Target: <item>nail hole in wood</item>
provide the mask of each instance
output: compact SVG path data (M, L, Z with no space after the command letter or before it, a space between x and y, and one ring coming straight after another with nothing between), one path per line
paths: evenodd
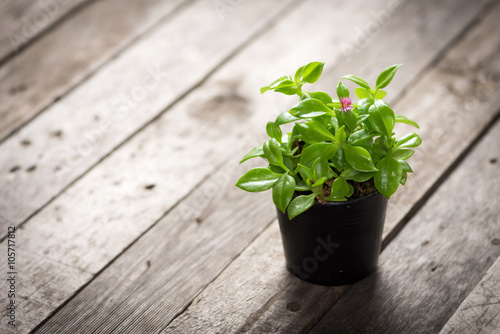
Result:
M56 130L50 133L52 134L49 134L53 137L59 138L62 137L62 133L63 134L61 130Z
M291 302L287 304L287 309L292 312L296 312L300 310L301 308L300 304L299 304L295 302Z
M18 165L15 166L10 169L10 173L14 173L20 169L21 167Z
M11 95L13 95L19 92L21 92L25 90L26 90L27 86L24 84L19 84L19 85L12 87L9 92L10 92Z

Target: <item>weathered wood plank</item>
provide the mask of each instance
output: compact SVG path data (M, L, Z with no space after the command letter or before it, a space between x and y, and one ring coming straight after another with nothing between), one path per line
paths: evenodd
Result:
M185 0L162 1L156 0L125 2L118 0L97 1L91 4L42 38L22 53L0 68L0 120L0 141L66 94L110 59L146 32L165 17L175 11ZM33 6L39 6L44 1L35 1Z
M4 1L0 2L0 64L6 58L18 52L32 40L40 35L67 14L73 10L77 10L80 6L90 0L48 0L42 1L20 0L14 1Z
M460 166L433 195L427 203L382 253L378 273L354 285L321 320L310 333L401 333L438 333L473 288L500 254L500 244L492 241L500 235L499 213L500 201L500 163L490 163L491 158L499 159L500 121L494 127ZM497 296L500 289L497 285L494 292Z
M224 131L232 138L241 137L242 128L253 123L251 119L252 112L247 107L249 97L258 95L257 83L252 82L250 86L255 92L240 93L237 80L242 77L232 68L197 95L164 114L160 121L134 137L133 144L114 153L112 160L106 159L101 167L91 170L85 177L90 179L66 190L62 199L57 199L20 229L18 233L22 241L19 252L41 254L54 262L76 268L91 275L95 274L147 229L178 201L189 193L203 177L212 172L214 168L235 145L227 140L219 149L211 138L224 139L219 135ZM173 94L188 84L206 73L217 62L231 55L233 50L247 38L264 29L296 5L293 1L272 2L256 1L242 4L222 20L215 11L211 17L212 3L199 2L178 16L172 23L175 29L170 30L166 27L157 35L152 35L150 42L162 42L166 51L165 39L170 38L171 47L176 46L181 55L171 55L170 61L177 60L178 69L186 72L184 77L176 77L161 87L162 91L155 92L149 104L136 108L133 114L123 121L128 129L137 129L138 119L144 119L145 115L135 115L136 110L150 115L155 110L157 111L174 98L163 92L168 90ZM53 304L44 306L44 295L27 295L21 290L19 299L28 298L19 307L20 331L30 330L54 310ZM116 76L128 66L139 61L144 52L156 49L148 43L137 48L128 58L108 71L108 75ZM58 109L57 113L45 121L45 113L35 121L40 127L36 133L49 133L56 117L71 118ZM263 54L261 47L239 63L238 68ZM30 287L40 290L45 282L41 277L30 280ZM74 292L83 285L74 280L66 280L67 286ZM53 293L59 305L72 295ZM31 313L31 305L43 305L37 312L37 317L23 316ZM190 33L175 37L180 28L191 27ZM232 122L240 124L238 128L227 131ZM72 136L76 139L80 134L64 132L64 136ZM60 154L64 144L59 144L59 150L47 154ZM90 95L81 93L79 101L89 101L83 97ZM56 266L47 266L45 270L57 270ZM199 58L203 56L208 58L201 65ZM97 94L98 88L91 88L93 94ZM6 282L1 281L0 288L5 287ZM107 138L116 142L120 138ZM86 110L81 106L82 117ZM72 103L77 107L77 97ZM51 171L50 166L41 166ZM9 329L1 326L0 331ZM265 78L258 78L259 84ZM114 87L104 87L110 91ZM28 150L36 144L32 142ZM57 142L57 137L50 140Z
M81 292L43 325L36 333L49 333L72 332L84 327L90 332L97 329L104 332L135 333L156 333L166 326L179 313L188 306L191 300L214 278L223 270L242 249L252 241L255 236L255 229L262 229L268 224L267 213L273 209L271 200L263 193L256 202L249 195L239 196L238 191L231 186L237 179L236 172L244 172L245 166L234 166L228 179L226 170L214 176L224 180L225 186L220 192L215 182L207 182L185 200L189 203L193 203L193 208L179 205L166 215L158 224L114 262ZM196 204L208 199L204 196L214 196L199 212Z
M348 290L349 286L337 287L327 287L303 283L293 275L286 270L280 234L277 221L273 221L269 227L212 283L194 300L190 307L171 323L162 333L249 333L292 333L301 332L301 327L287 326L290 321L295 325L296 319L306 319L313 324L319 321L322 314L326 313L331 307L330 300L336 300ZM263 317L278 313L279 317L264 320Z
M433 105L432 113L426 112L414 113L410 116L422 124L422 128L419 133L423 132L424 145L418 151L426 151L430 154L421 155L419 167L406 189L402 189L406 198L422 196L427 191L419 187L430 187L467 146L489 122L500 107L500 101L494 97L499 85L494 86L494 90L477 84L482 74L487 72L490 76L487 85L495 84L500 76L500 64L492 63L487 60L498 58L499 48L494 31L498 28L494 23L500 9L496 8L482 22L465 36L464 40L449 51L446 57L417 84L415 88L399 101L396 106L406 106L402 112L406 115L406 108L416 110L411 106L421 104L422 98L431 90L434 95L425 99L425 105ZM190 308L170 325L167 332L188 332L197 328L204 328L206 333L217 332L221 325L216 319L230 319L224 328L231 332L234 328L244 328L251 332L307 332L316 321L323 316L323 312L333 305L346 288L332 288L315 286L300 281L292 276L288 278L281 272L275 274L273 270L262 271L257 263L263 260L258 257L254 261L245 255L233 263L207 290L197 297ZM225 300L234 294L235 284L243 277L249 281L256 280L263 283L256 285L238 286L240 302L224 304ZM277 254L263 250L269 258L266 263L283 263L281 252ZM408 212L417 199L400 201L401 210ZM394 213L395 208L392 204L388 210L388 219L404 218L404 214ZM480 114L474 113L464 107L467 102L473 101ZM386 220L386 237L391 228L397 227L398 222ZM452 64L459 64L462 70L457 73L449 70ZM440 87L461 87L459 91L438 89ZM479 42L489 45L482 48L476 47ZM270 231L266 231L264 239L269 238ZM280 286L274 292L270 292L275 286ZM437 132L435 124L440 124ZM448 109L449 105L458 107ZM441 139L446 133L446 140ZM443 145L436 145L440 140ZM326 303L331 306L325 306L321 303Z
M0 146L0 234L5 235L6 226L19 224L28 218L143 125L151 120L193 87L258 31L265 29L264 24L289 0L281 0L274 4L242 4L222 20L210 2L198 2L168 21L163 23L119 57L115 59L63 99L55 103L41 115ZM131 11L127 17L134 22L135 12ZM175 3L163 1L165 9ZM35 94L44 94L45 90L37 90ZM138 6L142 6L143 2L133 2Z
M186 199L122 256L41 328L40 332L51 332L72 320L72 326L96 326L103 321L111 321L107 326L122 326L119 330L155 330L166 324L178 311L183 309L198 292L215 277L223 266L227 264L224 259L231 258L246 245L246 242L258 233L274 215L268 198L263 196L243 194L231 185L242 169L238 168L230 173L226 170L214 177L205 187ZM245 63L258 52L262 52L260 45L256 43L239 61ZM236 65L229 64L220 73L221 77L229 77L239 72ZM214 147L223 150L225 139L208 134ZM258 211L239 215L248 205L249 200L257 207L263 205ZM310 292L302 286L285 290L289 295L303 290L303 296ZM103 320L95 319L94 304L108 317ZM187 98L189 105L198 101L208 101L197 94ZM278 27L289 33L287 22L295 22L295 15ZM247 74L246 79L241 82L242 88L251 88L246 80L252 80L252 76ZM224 128L224 120L214 121L210 126ZM232 131L239 134L239 129L225 128L225 134L230 138ZM181 267L188 277L185 282L180 275ZM175 244L171 243L163 244L157 240L175 240ZM303 17L307 7L303 7L297 12ZM323 313L331 306L326 298ZM253 123L245 122L245 129L253 128ZM216 322L214 330L220 330L221 322ZM237 328L246 326L245 320L242 324L234 323ZM324 294L323 290L318 288L316 296ZM339 296L339 291L332 290L332 296ZM207 240L215 239L212 244L206 247ZM225 250L221 255L213 247ZM199 208L194 204L192 208L189 203L201 203ZM189 254L189 260L178 255ZM151 272L146 271L148 260L150 265ZM258 105L253 105L251 110L259 110ZM233 312L238 305L226 304L231 306ZM149 160L143 154L140 161ZM260 215L269 215L268 221ZM114 167L123 163L113 162ZM318 318L318 313L309 315ZM185 106L181 101L178 108ZM157 152L156 156L166 156ZM150 168L147 173L155 173ZM210 87L210 80L205 88ZM158 267L151 267L159 262ZM205 197L216 197L210 200ZM170 229L175 230L167 235ZM277 305L269 304L270 308ZM280 49L280 44L274 46ZM233 236L228 241L228 235ZM276 38L274 44L280 39ZM215 82L219 79L216 75Z
M463 333L475 333L494 334L500 332L500 258L498 258L494 264L488 271L481 281L467 297L452 317L441 331L440 334ZM491 242L494 246L500 244L500 239L492 239Z

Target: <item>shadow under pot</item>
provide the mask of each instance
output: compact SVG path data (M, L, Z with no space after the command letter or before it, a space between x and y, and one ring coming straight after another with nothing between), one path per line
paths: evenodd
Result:
M291 220L277 208L277 213L283 244L287 269L300 278L311 283L323 285L343 285L353 283L365 277L376 270L381 246L381 240L388 200L378 191L362 198L341 202L329 202L322 204L316 201L311 208Z

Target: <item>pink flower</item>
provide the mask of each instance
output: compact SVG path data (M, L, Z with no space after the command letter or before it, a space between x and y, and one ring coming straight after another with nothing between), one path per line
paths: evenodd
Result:
M349 110L352 110L353 108L351 99L347 97L343 97L345 98L340 98L341 106L342 106L340 110L345 112Z

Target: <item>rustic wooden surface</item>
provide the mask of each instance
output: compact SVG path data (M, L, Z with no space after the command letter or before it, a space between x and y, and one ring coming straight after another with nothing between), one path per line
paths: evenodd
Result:
M0 145L5 152L0 158L1 167L0 182L5 185L0 191L0 211L2 235L6 225L17 225L25 221L98 162L160 114L164 112L181 97L191 90L250 38L261 30L280 13L290 1L283 0L272 4L262 1L255 2L246 12L236 12L225 20L221 20L208 2L197 2L166 22L155 27L155 31L138 41L121 56L113 60L89 79L84 81L66 97L54 103L38 117ZM134 92L145 92L133 101ZM186 34L177 34L184 30Z
M440 333L447 334L459 332L466 333L479 333L492 334L500 332L500 296L498 292L498 286L500 286L500 258L498 258L495 263L488 271L481 281L467 297ZM500 239L493 239L492 244L496 245L500 244Z
M7 136L21 127L35 116L61 98L108 61L167 16L164 22L169 20L168 14L175 13L179 5L188 2L183 0L164 1L152 0L129 3L123 7L123 1L115 0L106 0L90 4L76 14L72 18L61 23L60 27L47 33L36 43L2 67L0 74L0 98L3 102L0 107L0 143Z
M19 275L16 330L9 326L3 313L0 325L1 333L155 333L308 332L321 333L390 332L414 333L495 332L498 327L498 264L492 266L500 254L498 222L500 138L498 86L500 78L499 6L496 1L370 1L348 2L282 0L273 2L259 1L148 0L124 5L119 0L70 1L35 35L13 53L0 42L0 149L0 245L5 249L7 226L17 226ZM304 283L285 270L281 243L270 194L246 194L233 186L238 177L256 161L240 166L236 162L250 148L265 139L264 124L290 105L289 98L273 94L259 95L258 87L310 60L327 61L326 71L318 86L331 91L339 76L349 72L374 80L378 69L400 61L405 63L388 92L394 109L420 123L423 143L413 158L415 174L390 202L384 232L384 245L379 272L352 286L324 287ZM0 39L22 26L21 17L34 15L35 5L21 0L15 4L0 3ZM8 281L0 280L0 291L8 291ZM354 46L349 53L343 51L347 42ZM7 305L7 295L2 294L0 304ZM125 95L139 97L130 102ZM398 132L409 129L398 125Z
M65 16L91 2L93 0L64 0L42 1L23 0L9 1L4 0L0 2L0 63L2 63L8 58L14 56L18 53L31 42L42 35L53 26L64 20Z

